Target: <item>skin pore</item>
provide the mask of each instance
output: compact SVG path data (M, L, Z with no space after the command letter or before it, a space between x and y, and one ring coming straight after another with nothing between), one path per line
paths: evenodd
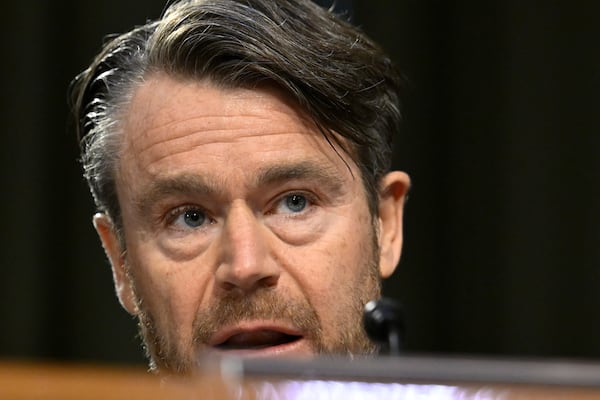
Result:
M124 252L109 217L98 213L93 220L113 268L117 293L123 306L138 318L152 366L159 371L189 372L204 355L230 353L253 357L272 356L305 357L319 353L336 354L365 354L374 350L361 328L363 304L380 295L380 278L390 276L399 260L402 242L402 212L409 179L403 172L391 172L381 181L379 215L371 217L358 167L342 149L333 149L310 120L300 112L298 107L274 88L222 88L208 81L180 80L160 73L148 77L134 94L123 119L123 142L117 174L117 188L123 223Z

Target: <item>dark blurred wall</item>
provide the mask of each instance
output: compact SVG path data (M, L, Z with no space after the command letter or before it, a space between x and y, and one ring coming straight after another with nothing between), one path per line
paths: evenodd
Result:
M405 256L391 288L406 304L409 315L409 348L427 351L582 357L600 357L600 321L595 313L600 307L600 147L600 47L599 2L591 1L405 1L357 2L356 13L366 30L383 42L408 77L411 86L407 98L405 130L396 153L397 166L410 171L414 184L407 210Z
M409 352L600 358L600 319L595 315L600 306L600 150L598 114L600 110L599 2L517 1L354 0L354 20L387 49L407 77L404 130L398 137L395 166L411 173L413 188L407 208L404 257L394 278L385 285L388 294L401 300L407 311ZM94 209L76 162L78 145L68 124L67 89L70 80L91 61L105 34L123 31L161 14L163 1L62 1L35 3L12 2L4 6L2 53L1 153L0 248L0 358L42 358L112 362L143 362L134 321L121 309L114 294L110 271L90 222Z

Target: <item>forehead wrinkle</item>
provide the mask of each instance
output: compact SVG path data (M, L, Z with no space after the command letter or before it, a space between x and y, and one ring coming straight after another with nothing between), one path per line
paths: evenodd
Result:
M149 143L142 147L134 144L140 141L132 137L130 140L137 149L140 155L145 153L157 146L161 146L168 142L176 142L187 138L193 135L204 134L227 131L233 133L246 130L251 131L250 127L245 126L250 118L269 122L271 118L254 115L230 115L224 114L222 115L199 116L170 121L158 126L153 127L144 131L141 136L148 138ZM183 124L192 123L198 120L204 120L208 122L201 126L185 126L178 132L177 128ZM159 134L163 132L168 133L168 137ZM242 123L236 124L237 120L243 119ZM221 123L222 120L226 120L226 123ZM270 126L269 123L261 126ZM212 120L216 121L212 123Z

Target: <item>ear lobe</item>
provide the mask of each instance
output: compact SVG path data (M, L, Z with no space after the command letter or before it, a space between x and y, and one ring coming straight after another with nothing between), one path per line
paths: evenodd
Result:
M105 214L101 213L96 213L93 218L93 224L99 236L106 254L111 264L116 293L121 304L131 315L136 315L138 311L132 286L129 278L126 272L125 258L121 244L115 231L114 225L109 217Z
M388 278L394 271L400 259L403 240L403 212L407 193L410 186L410 178L406 173L398 171L394 171L385 175L381 182L379 197L379 238L380 254L379 267L381 278Z

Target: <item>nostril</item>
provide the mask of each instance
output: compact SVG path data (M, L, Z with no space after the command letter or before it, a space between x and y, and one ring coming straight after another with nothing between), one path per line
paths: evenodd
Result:
M257 283L259 285L263 287L272 287L276 286L279 278L279 276L273 275L269 275L271 276L266 276L260 279Z
M222 290L223 289L227 291L230 291L236 288L237 286L230 282L225 281L221 283Z
M258 289L272 288L276 286L279 279L279 275L267 275L253 279L240 280L230 279L226 279L220 280L219 285L220 288L225 291L230 292L235 290L239 290L243 292L247 292Z

